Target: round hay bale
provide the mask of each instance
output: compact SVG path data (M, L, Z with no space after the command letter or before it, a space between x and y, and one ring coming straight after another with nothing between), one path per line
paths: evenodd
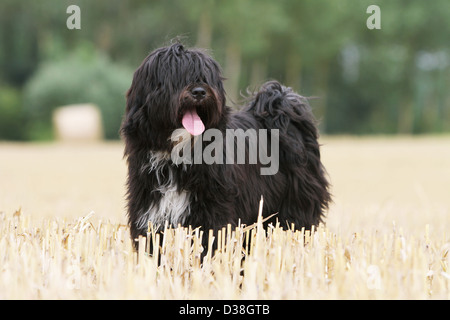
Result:
M57 108L53 113L53 122L56 138L61 141L97 141L103 138L102 118L98 107L93 104L79 104L75 105L68 105Z

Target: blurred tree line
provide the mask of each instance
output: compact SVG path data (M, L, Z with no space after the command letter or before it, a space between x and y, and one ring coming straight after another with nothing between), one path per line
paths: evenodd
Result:
M229 105L240 100L240 93L256 89L264 80L277 79L311 99L312 109L321 122L321 131L328 134L415 133L450 132L450 0L423 0L281 0L277 1L261 0L63 0L1 0L0 5L0 139L47 139L52 137L50 118L52 110L59 105L86 102L96 103L102 110L106 138L116 138L125 103L125 93L131 82L133 72L150 51L179 36L186 45L208 48L224 69ZM66 27L67 7L74 4L81 8L81 30L70 30ZM381 29L369 30L365 24L371 14L365 10L373 3L381 8Z

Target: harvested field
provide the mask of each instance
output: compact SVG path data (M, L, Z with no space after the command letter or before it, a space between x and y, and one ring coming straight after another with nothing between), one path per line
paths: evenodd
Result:
M164 244L158 257L148 257L144 251L133 252L125 215L124 189L126 170L121 143L65 144L0 144L0 299L320 299L450 299L450 199L448 186L450 179L450 137L371 137L322 137L322 155L333 186L334 201L325 224L312 233L286 231L276 226L268 230L267 237L259 227L231 229L219 241L219 250L214 257L208 255L202 266L198 258L201 250L198 239L209 235L187 229L167 230ZM242 254L246 255L244 263L240 264Z

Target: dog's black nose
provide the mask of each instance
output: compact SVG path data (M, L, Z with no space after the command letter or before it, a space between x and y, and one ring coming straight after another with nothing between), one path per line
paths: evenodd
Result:
M196 87L191 90L192 97L193 96L195 98L199 100L205 98L206 94L206 90L204 88L200 87Z

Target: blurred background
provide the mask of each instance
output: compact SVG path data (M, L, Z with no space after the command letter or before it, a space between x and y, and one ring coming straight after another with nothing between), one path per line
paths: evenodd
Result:
M158 1L136 0L57 1L53 0L1 0L0 6L0 140L52 140L57 136L54 111L57 107L76 104L94 105L99 109L101 122L101 138L119 139L118 131L125 105L125 94L131 82L133 72L150 51L179 36L186 45L208 48L213 56L223 67L229 104L238 103L242 93L256 88L265 80L278 79L303 95L316 98L311 100L314 112L321 122L321 132L327 134L416 134L450 132L450 2L446 0L371 1L359 0L318 0L310 1L288 0L275 1L263 0L162 0ZM81 8L81 30L70 30L65 26L69 15L65 10L73 3ZM381 30L369 30L366 25L368 6L374 4L381 8Z

